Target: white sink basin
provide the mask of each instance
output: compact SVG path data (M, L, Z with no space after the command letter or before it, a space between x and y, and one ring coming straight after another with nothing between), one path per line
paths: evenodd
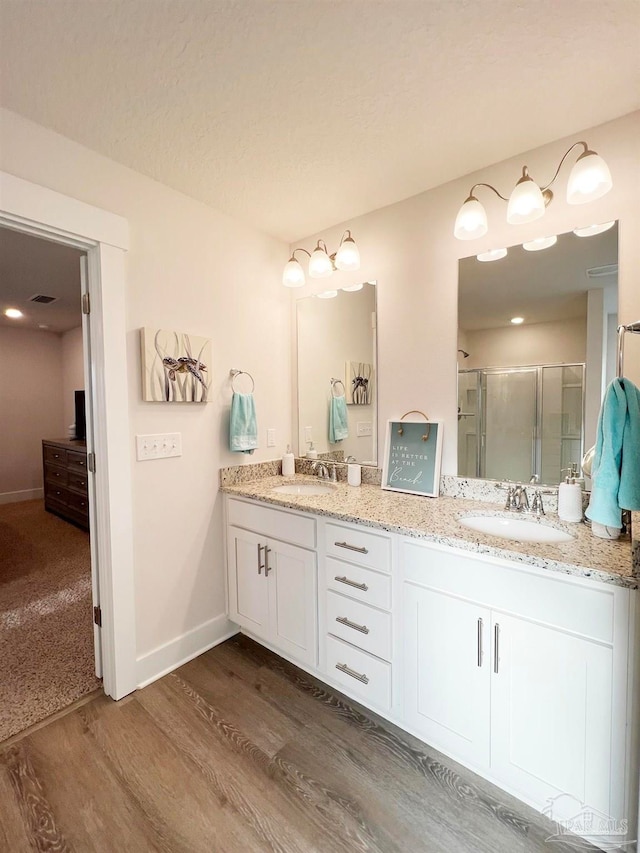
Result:
M315 496L331 494L335 489L332 485L317 483L303 483L299 484L286 484L275 487L270 491L278 494Z
M536 521L522 518L508 518L493 516L468 516L458 519L462 525L470 529L502 538L525 542L552 543L564 543L575 539L572 535L563 531Z

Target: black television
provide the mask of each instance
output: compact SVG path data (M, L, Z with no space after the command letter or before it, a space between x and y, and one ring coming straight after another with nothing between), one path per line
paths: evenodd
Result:
M86 424L85 401L85 390L77 390L74 392L75 396L75 421L76 429L75 438L78 440L86 440Z

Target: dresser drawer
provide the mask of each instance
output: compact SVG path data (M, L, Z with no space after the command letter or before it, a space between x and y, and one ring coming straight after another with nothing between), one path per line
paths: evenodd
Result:
M58 466L48 462L45 462L45 479L46 483L59 486L66 486L68 482L68 474L66 469L58 467Z
M327 523L325 528L326 532L326 553L338 559L346 559L354 563L377 569L387 573L391 571L391 538L359 527L332 523Z
M77 513L88 516L88 499L86 495L77 494L71 491L67 491L67 505Z
M391 660L391 614L380 611L330 591L326 592L326 602L327 631L332 634L358 647L386 660Z
M67 462L66 453L68 452L64 449L59 447L48 445L44 445L44 456L45 462L49 462L61 465L66 466Z
M45 500L47 503L52 502L65 506L67 505L69 492L66 488L55 484L45 483Z
M77 473L73 471L70 471L67 478L67 484L69 488L84 495L87 495L87 477L86 473Z
M230 499L227 506L227 520L229 524L239 527L286 542L311 549L315 548L316 543L315 522L313 518L275 509L261 505Z
M392 580L390 575L379 573L367 568L339 561L330 557L326 557L326 588L371 605L387 610L391 609L391 596Z
M87 458L86 453L76 452L78 451L67 450L67 465L70 472L82 473L87 471Z
M326 637L326 671L328 676L342 685L350 693L362 698L367 704L385 710L391 707L392 684L390 664L379 660L332 637Z

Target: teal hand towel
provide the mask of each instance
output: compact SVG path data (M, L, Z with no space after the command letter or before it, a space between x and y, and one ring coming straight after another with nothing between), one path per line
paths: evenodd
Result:
M337 397L332 395L330 400L329 419L329 443L335 443L348 437L348 419L346 403L344 395Z
M640 390L627 379L614 379L607 388L598 420L597 436L593 467L593 478L590 502L586 512L587 517L603 525L620 528L622 524L621 509L640 510Z
M230 450L234 452L240 452L252 454L258 446L257 433L257 423L255 405L253 394L244 394L235 392L232 399L230 419Z

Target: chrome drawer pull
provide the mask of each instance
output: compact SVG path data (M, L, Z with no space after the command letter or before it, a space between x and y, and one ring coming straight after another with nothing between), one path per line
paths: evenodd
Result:
M265 567L262 563L261 558L261 554L263 547L267 547L260 544L257 545L258 559L258 572L259 576L261 574L261 570L265 568Z
M500 628L499 623L496 623L494 629L494 673L499 674L499 648Z
M343 548L360 553L365 554L369 553L367 547L360 547L348 544L347 542L334 542L335 546Z
M342 672L363 683L364 684L369 684L369 679L365 674L361 674L349 668L346 663L342 664L339 663L335 665L335 668Z
M265 560L264 567L265 573L265 577L267 577L272 568L269 564L269 558L268 556L272 549L265 545L264 548Z
M478 617L477 624L477 666L482 668L483 660L483 619Z
M345 584L358 589L365 592L368 591L368 586L364 583L360 583L349 579L345 576L335 576L335 581Z
M345 617L336 617L335 621L360 632L364 634L369 634L369 630L367 626L360 625L351 621Z

